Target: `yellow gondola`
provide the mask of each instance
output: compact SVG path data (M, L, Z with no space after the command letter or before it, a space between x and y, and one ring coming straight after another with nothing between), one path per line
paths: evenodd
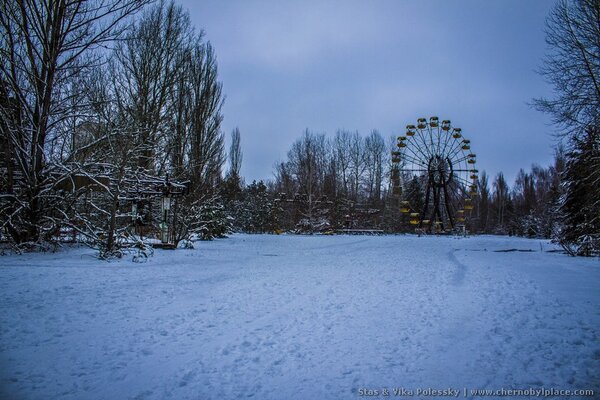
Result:
M447 131L449 131L451 122L450 120L443 120L441 124L441 126L442 130Z
M454 128L453 131L453 135L452 133L453 138L457 139L462 137L461 130L461 128Z
M473 180L478 180L478 175L474 174L472 174L471 176L470 174L470 178Z
M417 225L419 224L419 220L411 219L410 222L411 225Z
M430 126L434 128L439 126L439 121L438 117L434 116L430 118Z
M474 208L473 205L469 204L468 204L464 206L465 210L472 210Z
M422 223L426 225L428 225L430 222L430 220L423 220Z
M406 136L398 136L397 139L399 141L403 141L407 139Z
M397 142L397 147L402 148L406 147L406 144L403 142L399 142L398 144Z
M391 152L392 156L400 156L401 154L401 152L399 151L393 151Z
M407 125L406 130L407 128L406 136L414 136L415 134L416 129L414 125Z
M403 213L409 213L410 211L410 209L405 207L401 207L403 208L400 208L400 212Z
M471 158L471 160L470 158L467 162L470 164L475 164L476 162L476 160Z
M419 217L419 213L411 213L410 216L414 218L415 218Z
M424 118L419 118L417 121L417 128L420 129L425 129L427 124L426 119Z
M459 217L455 220L458 222L465 222L465 218L463 217Z
M466 144L463 144L462 147L463 150L469 150L471 149L470 145Z

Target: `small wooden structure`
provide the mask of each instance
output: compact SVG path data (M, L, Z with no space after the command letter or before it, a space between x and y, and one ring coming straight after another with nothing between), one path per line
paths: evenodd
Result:
M164 178L148 174L142 171L131 171L119 180L112 171L106 170L100 165L85 169L77 169L76 172L58 177L55 185L56 189L71 192L80 190L85 192L85 196L81 197L80 206L85 207L88 203L108 204L117 191L120 212L120 216L128 215L128 221L124 222L133 227L134 232L139 238L148 237L160 240L160 242L151 243L153 247L170 249L175 248L171 222L174 216L174 209L173 205L176 200L187 193L187 182L172 181L167 174Z

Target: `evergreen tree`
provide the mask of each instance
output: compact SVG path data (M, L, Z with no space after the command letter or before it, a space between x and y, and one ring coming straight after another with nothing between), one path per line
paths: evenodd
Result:
M232 230L231 219L227 214L224 207L219 198L215 197L211 197L209 200L199 203L195 210L198 216L193 219L198 221L193 232L197 234L201 240L212 240L215 238L223 238Z
M273 202L271 199L266 186L263 181L258 182L254 181L244 190L244 200L241 208L239 224L243 231L253 233L261 233L272 232L275 228L275 215L273 207Z
M571 255L578 255L589 256L600 252L600 130L596 128L588 128L583 138L573 138L573 150L568 153L563 180L563 186L564 194L560 208L563 215L563 221L562 228L559 234L558 241Z

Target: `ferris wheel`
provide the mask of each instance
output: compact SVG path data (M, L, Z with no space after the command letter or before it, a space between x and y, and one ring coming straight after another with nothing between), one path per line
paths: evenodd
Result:
M434 233L443 233L464 228L473 207L474 199L477 194L478 171L475 167L476 155L472 153L470 140L463 137L461 129L453 127L450 120L439 121L437 116L429 119L419 118L416 125L407 125L405 135L397 137L397 150L392 151L392 171L391 178L394 195L400 199L400 212L409 216L409 223L419 229Z

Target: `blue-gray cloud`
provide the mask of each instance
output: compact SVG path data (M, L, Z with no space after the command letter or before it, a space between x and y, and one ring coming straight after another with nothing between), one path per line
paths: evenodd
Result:
M478 156L479 167L493 174L501 170L512 180L519 167L527 168L534 162L545 164L551 163L553 139L547 118L527 105L531 98L549 94L549 88L535 72L545 51L544 21L553 4L549 1L346 1L201 1L186 0L181 3L190 10L195 27L205 29L207 39L214 44L226 95L224 129L228 134L236 125L241 129L244 160L242 171L247 180L270 178L274 162L283 158L290 145L305 128L332 134L339 128L358 130L364 134L375 128L386 136L403 132L403 126L421 116L435 115L453 120L472 141Z

